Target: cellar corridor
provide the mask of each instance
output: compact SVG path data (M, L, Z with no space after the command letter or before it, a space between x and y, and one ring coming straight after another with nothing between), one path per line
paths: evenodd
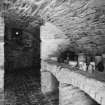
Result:
M105 105L105 0L0 0L0 105Z

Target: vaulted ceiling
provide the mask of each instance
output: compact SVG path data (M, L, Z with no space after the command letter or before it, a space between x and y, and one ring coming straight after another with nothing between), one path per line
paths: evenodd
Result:
M8 13L5 9L4 12L5 22L10 25L10 23L12 27L13 25L19 27L27 29L27 27L29 28L30 26L32 30L32 28L42 24L44 22L50 22L57 26L60 30L61 29L70 40L70 47L75 50L87 52L93 54L98 54L105 53L105 0L2 0L2 8L7 6L8 10Z

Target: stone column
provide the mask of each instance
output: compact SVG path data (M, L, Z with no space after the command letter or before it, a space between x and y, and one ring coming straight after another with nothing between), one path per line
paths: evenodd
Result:
M42 93L46 94L45 93L53 92L57 90L58 90L58 82L56 78L49 72L41 72L41 89Z
M43 93L51 92L57 89L58 85L57 87L58 82L56 78L49 72L44 72L42 71L47 71L46 69L44 70L43 66L44 66L42 62L47 59L56 60L58 59L56 58L59 54L58 55L59 51L59 45L66 45L63 43L70 41L66 39L68 38L65 38L64 33L54 25L51 23L46 22L43 26L42 25L40 31L41 46L41 70L42 70L41 73L41 89ZM61 37L63 38L60 38Z
M4 105L4 20L1 16L0 19L0 105Z

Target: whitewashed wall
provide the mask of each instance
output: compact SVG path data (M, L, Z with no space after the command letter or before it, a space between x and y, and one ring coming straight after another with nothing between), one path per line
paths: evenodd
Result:
M61 30L59 29L54 25L50 23L46 23L42 26L41 27L41 58L46 59L50 57L54 57L58 56L61 52L62 51L66 49L66 48L69 44L69 39L67 39L67 38Z

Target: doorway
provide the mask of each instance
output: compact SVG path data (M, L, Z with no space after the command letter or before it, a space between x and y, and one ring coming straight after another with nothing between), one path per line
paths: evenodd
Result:
M5 102L6 101L7 104L15 104L16 102L19 104L24 105L22 104L28 105L26 104L31 104L30 99L30 94L33 93L37 93L39 88L40 88L40 27L37 27L34 32L34 33L29 32L31 31L25 30L24 30L17 28L5 26L5 32L4 39L5 43L4 48L5 61L4 66L5 71L4 80Z

